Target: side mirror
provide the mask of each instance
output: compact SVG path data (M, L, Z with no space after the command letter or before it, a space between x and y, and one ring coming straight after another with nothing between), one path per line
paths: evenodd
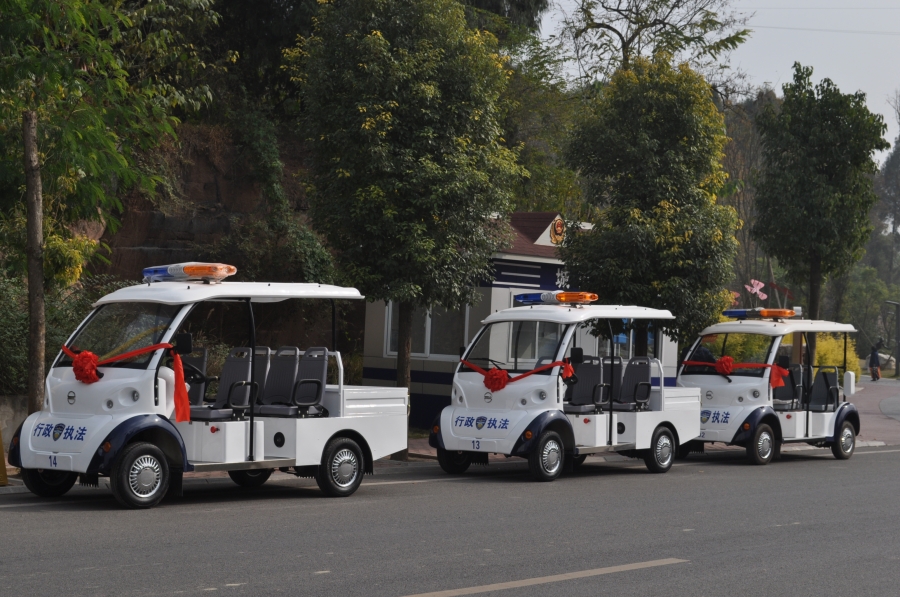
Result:
M175 352L181 355L186 355L193 352L192 338L192 334L188 333L180 333L175 335L175 339L174 346Z
M579 347L572 347L570 357L570 362L573 364L578 364L583 363L584 359L584 352L583 348Z

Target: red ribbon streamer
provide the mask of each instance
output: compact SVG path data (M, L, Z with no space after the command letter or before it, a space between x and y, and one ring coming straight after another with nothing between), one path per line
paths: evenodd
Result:
M727 376L731 374L734 369L748 368L753 369L768 368L773 370L770 376L770 386L773 388L784 387L783 377L789 375L789 371L777 365L773 364L772 365L755 363L739 363L735 364L732 357L728 356L723 356L714 363L694 361L684 361L683 366L698 366L713 367L719 375Z
M465 360L461 360L461 363L483 375L485 387L494 392L504 389L508 383L514 382L539 372L547 370L559 366L563 367L562 376L565 379L573 375L574 371L573 367L568 362L558 361L540 367L514 377L510 377L507 370L496 368L492 368L489 370L485 370Z
M173 359L173 367L175 378L174 398L176 422L190 421L190 403L187 391L185 387L183 367L180 355L173 350L173 345L166 343L160 343L111 357L99 362L96 354L86 350L76 354L63 344L62 351L73 360L73 371L77 381L87 384L91 384L101 380L97 373L97 368L110 363L123 360L161 349L169 349Z

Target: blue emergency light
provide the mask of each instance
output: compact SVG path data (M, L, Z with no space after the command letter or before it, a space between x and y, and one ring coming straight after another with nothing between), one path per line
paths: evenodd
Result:
M757 308L753 309L730 309L722 312L724 316L742 320L747 319L768 319L787 318L794 317L797 312L793 309L772 309Z
M190 281L219 282L223 279L236 273L235 266L219 263L210 263L189 262L178 264L148 267L143 270L144 282L181 281Z
M514 296L514 300L525 305L548 304L576 304L589 303L598 300L598 295L593 293L581 292L552 291L552 292L518 294Z

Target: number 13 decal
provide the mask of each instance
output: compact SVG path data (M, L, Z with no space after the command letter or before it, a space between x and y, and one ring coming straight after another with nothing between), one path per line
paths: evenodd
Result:
M480 441L478 440L472 440L472 448L476 450L479 449L480 449Z

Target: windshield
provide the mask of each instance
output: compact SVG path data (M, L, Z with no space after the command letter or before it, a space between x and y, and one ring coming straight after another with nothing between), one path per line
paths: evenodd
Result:
M73 352L90 351L98 356L98 360L102 361L113 356L159 343L166 333L175 317L181 309L182 305L166 305L155 303L114 303L99 307L91 316L88 322L78 333L68 345ZM131 358L106 365L112 367L135 368L145 368L152 358L154 352L148 352ZM71 366L72 362L64 353L55 366Z
M526 372L554 361L568 326L563 324L540 321L518 321L514 322L495 322L484 327L464 359L484 369L495 367L514 372ZM467 367L463 366L459 371L472 371ZM549 375L550 370L541 373Z
M767 369L763 368L741 368L740 364L763 364L767 363L775 337L758 334L742 333L729 333L727 334L711 334L701 337L700 341L686 361L714 363L724 356L730 356L734 362L733 369L731 375L762 377ZM698 365L685 365L683 374L708 374L717 375L715 368Z

